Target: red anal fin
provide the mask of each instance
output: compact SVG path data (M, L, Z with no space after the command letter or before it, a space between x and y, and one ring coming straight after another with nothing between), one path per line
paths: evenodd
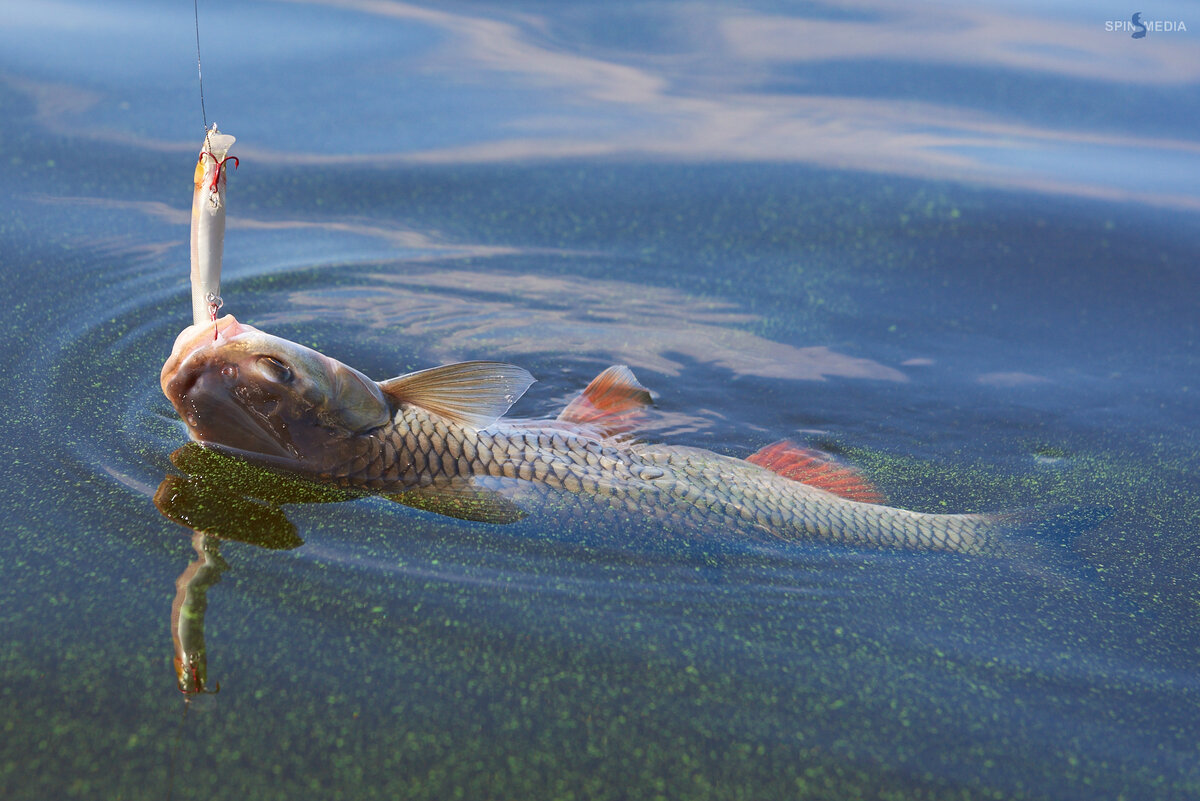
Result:
M838 462L830 455L822 451L806 448L786 440L763 447L746 460L789 479L824 490L849 500L867 503L883 503L885 499L879 491L856 469Z
M605 436L613 436L631 431L637 427L644 415L644 409L653 402L649 391L639 383L630 369L622 364L607 368L593 379L579 397L575 398L558 416L556 420L595 428Z

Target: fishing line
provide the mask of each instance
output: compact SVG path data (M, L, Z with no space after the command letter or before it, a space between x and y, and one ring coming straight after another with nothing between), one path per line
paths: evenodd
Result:
M208 126L204 100L203 82L201 62L200 39L200 35L198 11L198 0L194 0L194 12L198 77L199 81L200 97L204 127L207 134Z
M176 733L175 741L171 749L169 757L167 797L167 801L171 801L174 785L174 777L176 758L182 738L184 725L186 723L187 715L190 706L189 699L185 697L184 707Z

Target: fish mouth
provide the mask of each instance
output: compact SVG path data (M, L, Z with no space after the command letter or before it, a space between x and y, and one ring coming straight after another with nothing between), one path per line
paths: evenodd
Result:
M283 400L256 387L235 385L225 373L234 364L221 356L218 348L240 334L256 329L240 325L231 316L219 321L215 341L211 325L193 326L181 333L161 375L162 390L185 423L192 439L206 446L214 446L247 456L266 457L271 461L297 462L300 456L277 412Z
M257 330L252 327L239 323L233 315L228 315L213 322L189 326L178 335L173 345L172 352L165 363L160 374L160 383L164 393L171 397L167 390L168 382L174 378L182 366L191 356L207 347L229 341L243 334Z
M300 455L275 414L281 402L278 398L248 396L227 387L218 369L208 366L200 370L182 369L167 385L166 394L186 424L191 437L202 444L213 445L247 455L264 456L295 463Z

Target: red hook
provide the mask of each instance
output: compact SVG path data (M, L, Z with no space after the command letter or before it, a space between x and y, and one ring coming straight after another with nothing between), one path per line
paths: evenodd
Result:
M223 159L218 160L216 156L209 151L202 151L200 155L207 155L213 159L217 167L209 190L216 190L219 179L226 162L232 159L234 161L235 169L239 166L239 159L235 156L227 156Z

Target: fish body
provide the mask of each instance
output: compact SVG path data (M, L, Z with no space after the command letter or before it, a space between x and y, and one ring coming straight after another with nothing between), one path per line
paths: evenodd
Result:
M608 368L554 420L520 420L501 417L534 380L523 368L496 362L470 362L439 367L380 382L315 351L246 326L229 316L218 321L215 340L211 323L183 331L162 373L162 388L186 423L193 439L268 465L342 487L369 490L417 507L467 519L509 522L536 510L636 521L658 521L680 531L725 532L766 539L818 540L856 545L982 554L999 550L1013 521L1010 516L982 514L926 514L887 506L857 472L790 443L778 443L742 460L701 449L639 442L629 436L650 396L626 367Z
M320 480L382 492L400 488L435 495L466 481L472 487L507 494L523 505L553 503L561 514L580 495L593 507L598 501L619 515L671 522L672 526L697 531L736 531L763 537L838 542L855 545L983 553L1003 527L995 515L926 514L855 500L782 476L758 464L697 448L610 440L602 435L548 421L501 421L477 430L451 423L416 406L399 408L389 424L346 441L314 475Z

